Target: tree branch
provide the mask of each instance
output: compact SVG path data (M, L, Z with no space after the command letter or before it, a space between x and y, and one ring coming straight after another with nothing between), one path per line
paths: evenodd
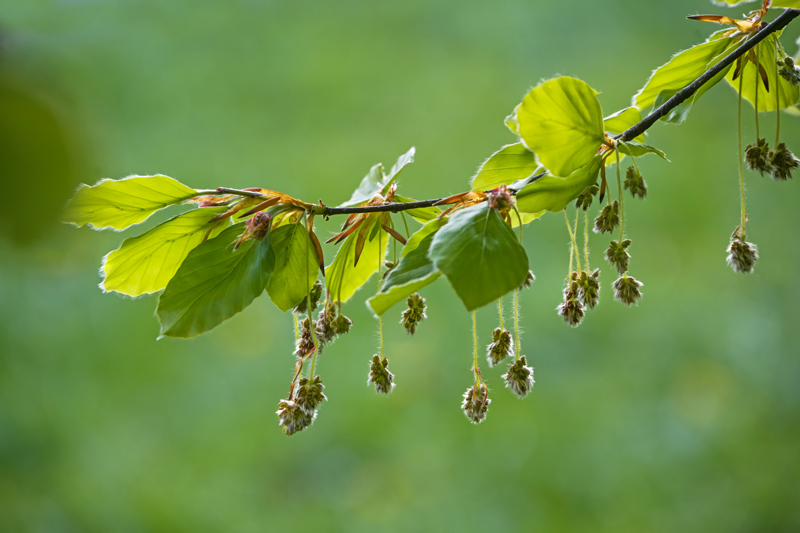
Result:
M755 34L749 38L745 39L743 43L722 60L674 95L665 103L653 111L641 121L622 133L612 137L623 141L629 141L639 136L651 127L660 119L697 92L703 85L709 81L771 34L784 28L794 19L800 15L800 10L792 9L786 9L782 14ZM381 212L397 212L434 206L444 198L404 203L389 203L378 206L329 207L321 203L314 206L314 214L326 217L334 215ZM260 193L243 190L224 188L219 188L215 190L197 191L202 194L215 194L225 193L251 197L262 197ZM547 173L543 173L534 177L529 183L532 183ZM517 190L511 193L516 194Z
M684 88L679 91L665 103L653 111L641 121L624 132L613 138L625 141L631 140L642 134L659 120L698 91L702 86L771 34L784 28L795 18L800 15L800 10L787 9L773 21L744 42L726 57Z

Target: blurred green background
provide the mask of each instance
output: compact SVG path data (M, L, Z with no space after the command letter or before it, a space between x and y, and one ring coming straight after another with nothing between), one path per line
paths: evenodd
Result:
M124 236L61 225L57 213L79 182L161 172L196 188L261 186L330 205L345 201L370 166L417 147L417 161L402 173L401 194L437 198L465 190L477 166L500 146L514 141L502 121L532 85L555 74L577 75L599 90L606 115L626 106L654 68L718 28L682 18L689 13L726 11L702 0L662 2L366 1L170 0L9 0L0 9L0 169L5 199L0 221L0 531L482 531L799 531L800 522L800 329L797 325L800 253L797 179L781 184L748 172L749 237L762 252L754 275L736 275L725 265L725 247L739 217L735 93L723 84L704 96L684 127L656 125L648 138L674 161L641 160L650 193L646 202L627 201L632 274L645 283L640 307L628 309L611 300L612 273L600 256L609 239L593 236L594 264L603 267L601 305L574 331L555 314L568 261L567 234L561 214L550 214L529 226L524 239L538 282L522 295L523 351L535 368L537 385L523 402L502 387L501 368L483 370L493 398L486 423L473 427L459 410L460 397L470 384L471 319L444 280L426 290L430 317L410 339L396 322L402 309L391 310L385 329L387 351L398 386L388 399L366 387L369 360L377 345L376 322L362 303L373 292L374 278L345 307L354 329L324 353L319 368L329 398L311 429L289 438L280 433L274 411L287 390L293 367L291 322L262 297L243 313L197 339L156 341L155 298L129 299L100 293L98 271L102 255L117 247ZM498 318L491 307L478 312L480 344L487 345ZM784 116L783 140L800 152L798 118ZM793 53L800 23L793 24L782 39ZM745 143L755 139L748 106ZM762 127L772 136L774 116L762 116ZM322 231L332 233L342 221L334 219Z

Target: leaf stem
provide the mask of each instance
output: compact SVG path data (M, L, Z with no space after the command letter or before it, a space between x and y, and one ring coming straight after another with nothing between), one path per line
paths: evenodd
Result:
M571 226L567 213L566 208L563 210L564 214L566 223L571 240L570 265L570 276L573 271L572 267L572 263L573 255L577 262L578 272L582 270L580 259L579 249L577 245L576 239ZM576 220L576 230L577 228L577 218Z
M588 213L585 212L584 217L584 249L586 269L587 275L591 270L589 262L589 220Z
M779 42L777 37L773 34L773 39L775 43L775 84L776 106L776 135L775 146L776 150L780 140L780 121L781 123L780 107L779 74L777 61L779 57Z
M499 299L498 300L498 309L500 324L501 331L504 330L504 319L503 315L502 298L501 298Z
M746 238L746 232L745 228L746 220L745 195L744 180L742 145L742 96L743 76L741 76L739 86L738 113L738 150L739 168L740 188L742 217L741 230L741 241L744 242Z
M624 198L623 189L621 181L620 156L618 146L616 146L615 149L616 164L616 168L618 187L620 207L620 233L619 242L621 246L623 240L624 230Z
M478 351L477 328L477 324L476 311L472 311L473 327L473 333L474 355L474 364L475 384L477 390L480 386L480 380L478 368Z
M520 352L520 343L521 345L519 330L519 307L518 298L519 290L517 289L514 293L514 314L515 336L515 345L516 349L515 354L515 361L519 360Z
M759 114L758 104L759 102L759 91L760 63L760 59L759 55L758 46L756 46L754 50L756 57L755 73L754 75L755 87L754 106L755 114L755 118L756 140L760 139ZM744 75L744 67L743 69L742 76ZM777 94L777 87L776 92Z

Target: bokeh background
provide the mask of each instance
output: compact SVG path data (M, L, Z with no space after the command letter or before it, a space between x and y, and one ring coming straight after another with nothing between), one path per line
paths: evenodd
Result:
M390 164L411 146L417 146L417 161L402 173L401 193L421 199L463 192L479 163L512 138L502 120L537 81L558 74L579 76L600 91L605 114L624 108L655 67L717 28L682 17L720 9L703 0L662 2L422 1L5 0L0 9L0 174L4 199L0 219L0 531L482 531L799 531L800 523L800 330L797 324L800 266L798 182L778 183L748 172L749 236L762 253L754 275L736 275L726 266L724 249L739 217L735 93L723 84L706 94L683 127L656 125L648 138L674 161L641 160L649 191L647 201L627 201L633 275L644 282L644 299L632 310L612 301L609 288L614 278L600 255L609 239L593 236L594 264L603 267L601 303L577 330L565 326L555 312L569 258L563 216L551 213L528 227L524 240L538 282L522 295L523 350L535 368L536 389L522 402L502 387L501 368L483 370L493 399L486 423L473 427L459 410L461 395L470 384L471 319L444 280L428 288L429 318L410 339L396 322L402 309L391 310L385 329L386 348L398 386L388 399L365 386L369 361L377 346L376 323L362 302L373 293L374 278L346 307L354 329L325 352L319 367L329 397L312 428L290 438L280 434L275 413L293 370L291 321L262 296L247 310L199 339L156 341L155 298L125 299L98 290L100 258L123 240L123 235L58 224L59 211L79 182L164 172L195 188L263 186L315 202L342 203L374 162ZM480 344L487 345L498 318L492 306L478 313ZM784 116L783 139L800 152L798 118ZM787 29L783 42L793 54L800 22ZM745 142L755 139L748 106ZM761 126L772 136L774 117L764 115Z

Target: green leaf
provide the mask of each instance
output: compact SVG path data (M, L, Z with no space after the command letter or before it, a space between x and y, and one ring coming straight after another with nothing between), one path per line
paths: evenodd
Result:
M516 196L518 209L524 213L538 213L545 210L555 212L561 211L588 186L594 184L597 180L601 164L601 156L596 156L590 163L574 172L566 178L557 177L549 174L520 191Z
M379 163L373 166L368 173L362 180L359 186L348 201L338 207L344 207L357 205L372 199L376 194L380 193L385 195L391 185L396 179L405 166L412 162L415 154L415 149L413 146L409 151L399 157L397 161L391 169L388 175L385 174L383 164Z
M741 72L742 97L755 106L756 92L756 83L758 88L758 111L776 111L776 88L780 99L779 104L780 109L791 107L800 102L800 87L795 86L780 76L776 77L775 40L783 31L774 33L774 38L766 39L756 46L758 60L763 67L768 79L769 92L767 92L762 82L756 65L752 61L747 61ZM737 92L740 84L739 78L732 79L736 69L732 68L724 78Z
M502 220L501 216L485 202L462 210L453 215L447 224L435 234L429 254L437 270L445 275L466 307L470 311L490 303L519 287L526 278L528 271L528 258L512 229Z
M505 125L509 128L510 131L519 137L520 135L518 116L518 112L521 105L522 104L518 104L514 109L511 114L506 117L504 121Z
M596 96L597 92L583 81L568 77L558 77L544 82L532 89L524 99L517 112L520 134L525 145L535 153L541 163L550 171L556 175L568 175L590 162L594 157L604 138L602 110Z
M800 9L800 0L774 0L771 4L771 8L781 8L796 9Z
M629 141L624 143L619 143L619 150L621 154L631 155L635 157L640 157L652 153L657 155L667 161L670 160L665 156L664 152L652 146L634 141ZM609 157L609 160L613 159L615 162L615 157Z
M379 316L386 312L390 307L406 298L441 277L428 255L429 250L435 234L447 221L447 219L435 219L413 234L409 240L402 253L400 262L386 277L379 292L367 302L375 313Z
M134 297L157 292L165 288L191 250L200 244L208 232L210 238L215 237L229 225L227 220L214 225L210 222L214 217L226 211L225 206L195 209L175 217L137 237L126 239L118 250L110 252L104 259L101 271L105 279L99 286L105 291L112 291Z
M628 107L604 118L604 130L609 133L614 134L620 134L642 121L641 112L636 107ZM644 133L636 138L641 143L644 139Z
M737 46L737 40L733 37L722 37L726 30L722 30L712 35L707 41L679 53L674 56L669 62L655 70L646 84L633 98L633 105L641 110L661 104L724 58L728 51ZM720 75L707 82L695 95L682 105L681 109L675 110L663 120L680 123L685 119L695 101L714 85L722 79Z
M88 223L96 229L110 228L121 230L144 221L151 215L162 208L184 201L196 195L196 191L167 176L132 176L118 180L103 180L92 186L82 184L68 204L64 214L64 221L80 227Z
M228 228L215 238L202 243L191 251L159 298L157 312L161 325L161 337L165 336L185 338L193 337L213 328L242 310L264 291L274 266L274 254L270 253L270 235L260 241L249 239L234 250L232 244L245 228L245 223L240 223Z
M271 232L271 248L275 258L274 263L274 268L267 285L267 291L274 304L282 311L287 311L300 303L307 295L317 278L317 272L319 268L319 261L316 250L306 229L302 223L294 223L281 226Z
M380 228L380 221L378 220L367 229L368 236L357 265L355 263L355 253L357 236L359 231L354 232L343 242L333 261L326 269L326 286L337 301L345 302L378 271L383 262L389 238L388 234Z
M443 212L437 207L431 206L429 207L405 210L404 212L423 224L438 217ZM395 194L394 201L400 203L408 203L418 201L413 199Z
M535 173L539 166L533 153L521 143L516 143L504 147L485 161L474 178L472 184L472 190L483 191L494 189L501 185L508 185L530 176Z

